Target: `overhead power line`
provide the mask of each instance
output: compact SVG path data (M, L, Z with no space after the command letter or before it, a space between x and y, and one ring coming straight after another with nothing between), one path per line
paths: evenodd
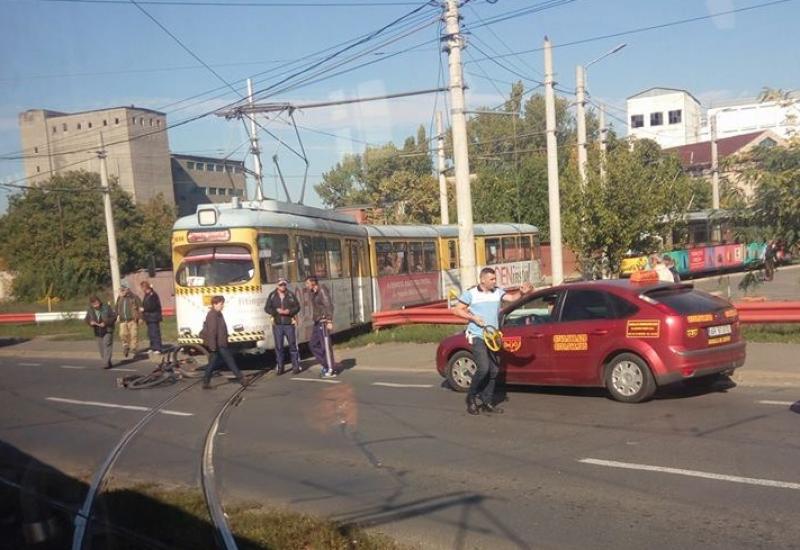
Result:
M362 7L379 7L410 6L417 5L417 2L401 1L378 2L374 1L351 1L315 2L299 1L295 2L279 1L232 1L228 2L216 1L205 1L191 0L187 1L175 0L142 0L139 4L151 5L197 7L250 7L271 8L280 7L303 8L312 7L327 8ZM128 4L129 0L37 0L43 2L74 4Z

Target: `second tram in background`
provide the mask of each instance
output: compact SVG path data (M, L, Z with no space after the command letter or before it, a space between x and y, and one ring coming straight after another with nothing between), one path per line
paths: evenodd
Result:
M262 309L278 278L287 278L304 306L298 320L298 339L307 342L311 333L309 297L303 286L306 276L315 275L331 292L335 307L334 332L370 322L372 313L436 301L460 291L458 233L457 226L399 225L360 225L348 216L328 210L269 200L260 202L202 205L195 215L183 217L174 224L172 250L175 279L175 301L179 343L201 343L199 333L212 296L218 294L226 297L225 314L231 336L229 340L242 350L273 349L270 321ZM496 268L500 285L513 287L526 280L540 281L540 272L538 231L534 226L522 224L475 224L476 270L488 265Z

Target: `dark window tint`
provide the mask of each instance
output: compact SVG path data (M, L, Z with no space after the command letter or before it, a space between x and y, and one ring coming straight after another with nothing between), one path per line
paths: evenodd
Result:
M644 116L642 115L632 115L631 118L631 127L634 128L639 128L644 126Z
M729 303L722 299L698 290L687 288L678 288L676 289L666 289L647 292L646 296L650 298L666 305L672 309L677 313L683 315L710 312L730 307Z
M659 126L663 124L663 113L661 112L655 112L650 114L650 126Z
M682 111L680 110L671 110L668 114L670 124L676 124L681 122L682 118Z
M562 321L573 321L603 319L612 319L616 317L610 301L605 293L597 291L587 290L576 290L574 291L568 291L561 318Z
M639 308L625 299L612 294L606 294L607 298L610 302L615 314L615 318L626 318L636 313L639 309Z
M548 292L550 293L533 295L522 299L506 310L503 316L502 326L506 327L511 326L519 326L545 324L555 322L557 315L555 308L558 302L559 292Z

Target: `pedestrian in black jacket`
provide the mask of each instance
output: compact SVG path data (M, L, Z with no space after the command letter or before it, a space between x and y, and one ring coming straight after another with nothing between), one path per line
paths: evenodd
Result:
M273 333L276 357L276 370L278 375L282 375L284 371L284 338L287 341L292 364L292 373L297 375L300 371L299 352L296 339L295 316L300 312L300 304L295 294L288 289L288 281L281 277L277 283L277 288L269 294L264 309L273 319Z
M330 338L330 334L333 328L333 322L334 306L328 290L325 286L320 285L316 276L308 276L305 281L306 289L311 293L312 318L314 323L309 346L313 354L322 367L321 378L332 378L338 375L339 366L335 362Z
M241 385L246 385L244 376L236 364L232 354L228 347L228 334L227 325L222 312L225 300L223 296L212 296L211 306L204 322L203 328L200 334L203 339L205 345L211 353L204 375L203 384L203 389L212 389L210 382L214 370L220 368L223 362L231 370Z
M114 325L116 321L117 315L109 305L103 304L97 296L90 297L90 306L87 311L84 319L87 324L93 327L94 334L97 340L98 348L102 360L104 364L103 369L110 369L112 366L112 361Z
M160 324L163 319L161 303L158 295L148 281L142 281L140 285L143 291L142 307L141 310L143 319L147 325L148 335L150 343L150 351L161 352L162 348L162 344Z

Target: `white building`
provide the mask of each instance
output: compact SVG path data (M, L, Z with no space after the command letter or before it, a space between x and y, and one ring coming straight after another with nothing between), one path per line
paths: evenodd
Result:
M709 122L715 115L717 124L717 135L719 139L769 130L783 139L800 136L800 93L791 94L779 100L762 102L752 99L723 102L710 106L705 113L699 101L689 91L667 88L652 88L627 98L628 135L643 139L653 139L664 148L676 147L711 140Z

